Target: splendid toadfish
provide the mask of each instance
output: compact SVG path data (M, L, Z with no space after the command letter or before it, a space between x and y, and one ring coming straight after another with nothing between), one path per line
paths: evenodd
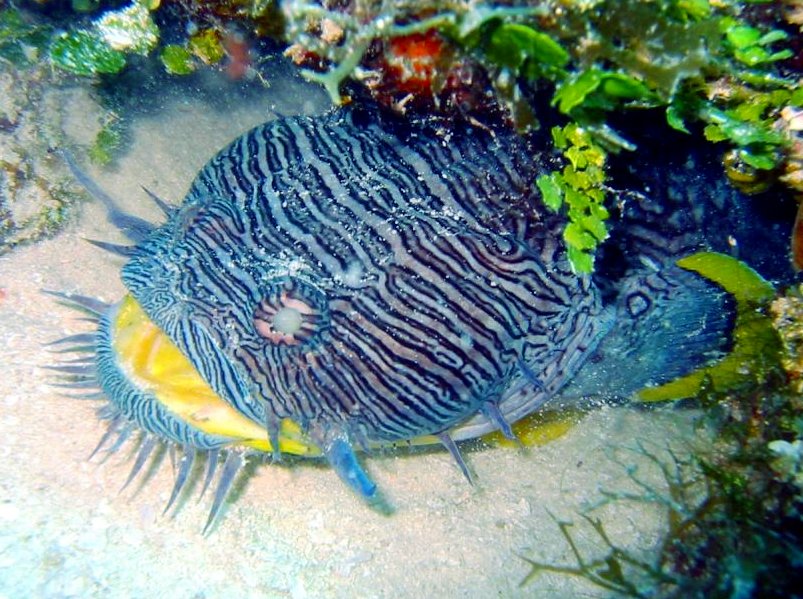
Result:
M141 471L156 447L167 445L181 454L169 508L184 488L196 459L207 456L206 486L217 480L208 526L213 523L246 457L256 454L322 456L351 488L369 500L378 492L356 453L379 446L439 439L469 476L456 442L499 430L512 438L511 424L550 402L606 385L623 394L651 381L681 374L721 346L728 319L725 294L673 265L673 260L707 244L690 211L675 223L637 192L617 198L620 214L607 251L616 265L593 277L572 273L563 240L564 219L544 208L533 181L544 169L529 143L514 134L431 120L414 122L367 106L349 106L322 116L281 118L248 131L215 156L198 174L183 202L175 208L156 198L167 218L158 228L122 211L73 164L77 178L105 203L111 219L134 245L96 244L128 257L121 274L129 294L113 305L70 293L58 296L91 316L97 330L60 340L58 346L77 355L59 368L74 386L105 402L99 414L110 425L98 448L114 452L135 432L139 447L129 481ZM623 348L633 363L611 365L612 347Z

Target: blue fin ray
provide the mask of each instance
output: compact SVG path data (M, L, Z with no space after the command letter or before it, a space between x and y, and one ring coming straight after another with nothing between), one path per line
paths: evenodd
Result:
M339 477L351 488L361 496L367 499L372 499L376 494L377 487L361 466L350 443L343 437L338 436L324 445L324 452L326 458Z
M244 462L242 453L236 451L229 451L226 457L220 477L216 489L212 507L202 534L206 534L213 525L219 514L235 479Z
M449 452L459 467L462 473L469 483L469 484L473 485L474 481L469 469L458 448L455 442L447 432L442 432L435 435Z

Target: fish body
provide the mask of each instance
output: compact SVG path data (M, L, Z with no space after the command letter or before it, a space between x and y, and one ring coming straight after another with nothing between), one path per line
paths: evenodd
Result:
M433 129L413 130L390 118L348 109L323 118L284 119L256 128L217 155L200 173L181 208L134 252L121 277L150 318L176 342L218 394L255 422L276 422L288 417L325 438L333 433L369 442L398 441L449 430L488 402L504 403L506 391L529 373L541 387L554 390L575 367L581 352L600 336L602 305L589 280L572 274L559 242L561 221L542 212L530 190L534 168L521 142L514 137L496 138L474 128L443 138ZM271 327L281 315L298 320L283 334Z
M261 125L235 140L202 168L179 207L164 206L168 221L153 229L121 213L110 198L103 196L111 217L136 244L118 251L129 258L121 273L130 295L118 305L106 307L88 298L72 297L99 322L87 357L86 386L96 385L108 401L101 415L110 421L109 442L116 448L134 429L143 431L132 478L157 444L181 447L187 470L197 454L210 451L208 481L217 467L218 451L226 454L209 523L216 515L244 456L250 453L324 455L347 484L368 498L377 492L353 449L439 439L469 473L454 442L500 429L510 437L510 425L573 387L577 396L593 395L594 380L606 380L612 371L609 348L654 347L653 339L670 348L691 331L707 330L701 339L658 363L668 372L693 366L700 348L718 348L727 320L721 293L670 266L673 258L704 243L694 227L669 227L657 216L619 246L627 251L621 273L604 281L572 273L561 234L566 221L543 207L533 182L544 169L534 148L517 135L431 121L415 123L370 107L352 106L322 116L284 118ZM656 372L647 366L628 381L631 387L647 383ZM171 504L189 474L180 470ZM636 198L634 223L646 213ZM687 300L670 301L685 289ZM581 370L599 375L584 380Z

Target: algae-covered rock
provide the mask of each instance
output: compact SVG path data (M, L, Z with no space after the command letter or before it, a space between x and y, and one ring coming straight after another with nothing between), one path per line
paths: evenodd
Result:
M216 64L222 60L225 55L224 49L222 45L219 33L212 29L205 29L191 36L188 43L188 48L190 52L196 56L206 64Z
M782 362L784 368L789 376L793 389L798 393L803 392L803 285L772 301L771 309L774 326L780 336L783 345Z
M0 9L0 60L6 60L18 67L24 68L36 62L42 49L47 43L51 35L51 28L47 25L30 21L18 10L14 8Z
M151 16L148 6L136 0L121 10L107 12L93 22L91 28L85 29L80 28L61 33L53 41L50 48L50 57L56 66L78 75L112 74L117 73L125 67L127 53L146 55L158 44L159 31Z
M156 46L159 38L159 31L151 17L148 7L143 2L136 1L121 10L108 12L96 21L96 28L105 43L114 50L146 55Z
M178 75L186 75L194 72L195 67L191 53L187 49L182 46L176 45L169 45L163 48L160 57L165 68L168 73Z
M50 150L61 145L59 132L63 127L64 116L72 111L83 122L94 125L86 137L90 140L97 135L100 120L95 117L103 112L87 94L60 88L57 74L43 62L35 67L20 70L0 60L0 173L0 256L16 248L54 234L66 226L80 197L62 160Z

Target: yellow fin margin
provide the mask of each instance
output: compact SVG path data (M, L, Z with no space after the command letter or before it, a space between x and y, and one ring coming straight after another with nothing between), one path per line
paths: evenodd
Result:
M715 252L699 252L676 261L680 267L697 273L718 285L735 298L737 305L737 314L732 336L733 348L727 355L716 363L699 368L686 375L659 386L645 388L636 393L636 399L645 402L676 400L695 397L706 380L710 381L714 389L721 390L733 388L755 376L755 372L778 361L779 341L771 320L763 309L776 294L773 286L747 265L731 256Z

